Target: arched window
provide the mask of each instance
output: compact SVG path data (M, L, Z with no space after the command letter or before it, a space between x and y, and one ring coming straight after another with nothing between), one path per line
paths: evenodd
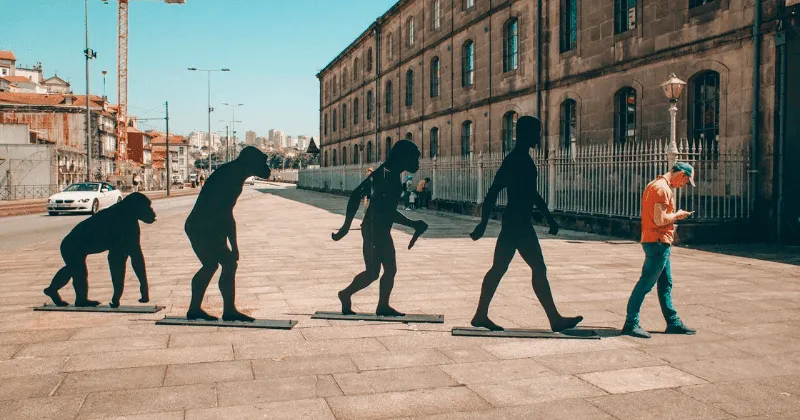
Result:
M367 93L367 110L366 119L371 121L373 109L374 103L373 93L370 89Z
M367 163L369 163L373 162L373 146L371 142L371 141L367 143L366 150L366 154L365 158Z
M431 9L432 10L431 14L431 18L432 30L436 30L440 28L441 15L440 12L440 0L432 0Z
M332 113L332 131L335 132L336 132L337 128L337 112L335 108Z
M327 167L328 165L328 152L326 151L325 150L324 155L323 166Z
M471 154L471 148L472 126L472 122L468 120L462 123L461 143L461 155L468 158Z
M413 134L411 132L407 132L405 138L405 140L412 141L413 143Z
M571 150L572 145L577 143L577 102L572 99L566 99L561 105L561 120L560 147Z
M359 58L355 58L354 60L353 69L353 81L356 82L358 81L359 71Z
M439 138L439 128L432 128L430 131L429 147L430 151L430 158L434 158L434 157L438 156Z
M337 166L337 151L335 148L332 152L332 166Z
M328 132L328 114L325 114L324 117L324 135L327 136Z
M389 160L388 159L390 150L391 150L392 145L392 141L391 137L387 137L385 140L385 159Z
M354 125L357 125L359 122L359 99L355 97L353 104L353 115Z
M413 46L414 44L414 17L412 16L408 18L407 23L407 32L408 46Z
M615 34L623 33L636 27L637 12L636 7L637 0L614 0Z
M345 91L347 82L347 68L343 69L341 76L341 84L343 92Z
M409 69L406 74L406 92L405 105L410 108L413 104L413 70Z
M694 147L698 145L710 153L717 150L719 134L720 108L720 74L714 71L704 71L690 78L690 87L689 131L689 137Z
M359 164L359 149L358 145L354 145L353 148L353 156L352 163L355 165Z
M347 108L346 104L342 104L342 124L341 122L342 129L345 129L347 125Z
M390 61L393 57L393 36L391 32L390 31L387 35L387 56Z
M504 154L510 152L514 147L516 139L515 132L516 122L518 117L517 113L513 111L509 111L503 116L502 127L502 151Z
M367 72L370 73L372 72L373 62L373 52L372 47L368 48L367 57Z
M430 80L430 98L439 97L440 72L440 61L438 57L434 57L431 61Z
M615 96L615 106L614 139L615 143L619 143L623 144L629 141L636 141L636 90L630 87L624 87L617 92Z
M348 160L347 157L347 148L343 146L341 155L342 165L347 165Z
M334 80L332 81L333 85L333 94L336 95L338 90L338 82L334 76Z
M578 17L577 19L578 9L578 0L561 0L561 16L560 39L561 37L560 48L562 53L575 49L577 46Z
M391 115L392 111L392 99L393 94L392 89L392 84L391 80L386 82L385 93L385 111L387 115Z
M462 51L462 87L471 87L474 82L474 43L471 39L464 44Z
M505 72L515 70L518 68L518 18L513 18L507 22L504 33L503 54L503 71Z
M463 0L463 3L462 10L468 10L474 7L475 5L475 4L474 0Z

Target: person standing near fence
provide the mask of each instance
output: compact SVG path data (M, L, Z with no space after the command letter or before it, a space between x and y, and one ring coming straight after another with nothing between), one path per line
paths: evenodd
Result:
M627 305L627 316L621 334L639 338L650 338L650 334L639 325L639 314L645 297L656 285L662 313L667 323L665 334L696 334L695 330L688 327L680 320L673 306L671 297L672 281L670 257L675 230L674 222L688 218L692 213L684 210L675 210L672 188L681 188L689 184L695 187L693 167L687 163L677 162L668 173L661 175L647 185L642 196L641 241L645 254L645 259L640 278L633 290Z
M413 176L408 175L405 183L404 184L404 190L403 194L404 202L404 210L412 210L411 205L412 198L411 196L414 191Z
M549 233L555 235L559 232L559 226L548 210L547 204L537 191L537 169L529 153L529 149L538 146L541 140L541 120L531 116L523 116L518 119L516 127L516 135L517 141L514 148L503 161L484 200L481 221L470 235L473 240L479 240L483 235L499 194L503 189L507 190L508 200L502 219L502 227L495 248L493 265L484 277L479 303L470 325L496 331L503 331L502 327L491 321L488 316L489 305L517 250L532 270L532 284L534 291L548 318L552 331L558 332L574 328L583 320L583 316L571 317L564 317L557 311L546 272L546 267L538 238L531 221L534 206L545 216L550 227Z
M131 192L138 192L140 188L141 181L139 176L137 172L136 174L133 175L132 180L132 187Z
M431 179L427 177L420 181L416 187L417 201L416 201L418 209L423 208L427 208L427 206L430 194L429 187Z

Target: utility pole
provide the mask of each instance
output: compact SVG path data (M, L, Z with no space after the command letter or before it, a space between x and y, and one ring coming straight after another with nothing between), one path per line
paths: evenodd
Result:
M92 182L92 170L91 157L92 153L91 146L91 125L90 102L89 96L90 92L90 69L89 62L92 58L96 58L96 53L89 48L89 25L88 0L85 0L85 41L86 49L84 50L85 56L86 89L86 148L87 182Z
M166 193L168 197L170 195L171 177L170 167L171 163L169 143L170 136L169 131L169 117L168 100L165 103L166 117L165 115L166 125L166 157L165 161L167 180Z
M229 142L230 138L229 127L230 126L226 125L226 141L225 145L226 149L225 148L226 154L226 162L230 162L230 153Z

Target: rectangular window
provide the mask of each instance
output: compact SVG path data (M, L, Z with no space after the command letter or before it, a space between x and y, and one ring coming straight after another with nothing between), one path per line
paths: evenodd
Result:
M689 8L693 8L701 6L715 2L717 0L689 0Z
M468 10L474 7L475 3L474 0L462 0L464 1L463 6L463 10Z
M474 83L474 44L472 41L468 41L465 45L462 52L462 87L471 87Z
M432 24L433 30L436 30L440 28L440 0L433 0L432 15Z
M367 120L371 120L372 116L373 106L373 95L372 91L368 91L367 94L367 113L366 118Z
M518 66L518 21L514 19L507 23L504 36L505 40L504 44L503 67L504 72L516 70Z
M577 47L577 28L578 20L577 15L578 11L577 9L578 5L577 0L562 0L561 17L561 53L571 51Z
M342 124L341 122L342 129L346 128L347 120L347 111L346 104L343 104L342 107Z
M408 22L408 42L409 46L413 46L414 44L414 19L415 18L411 17Z
M632 29L636 28L636 2L639 0L615 0L615 34L620 34Z

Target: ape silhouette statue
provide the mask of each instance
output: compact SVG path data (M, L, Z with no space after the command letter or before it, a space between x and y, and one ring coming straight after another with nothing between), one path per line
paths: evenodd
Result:
M208 285L220 265L222 269L219 281L219 287L223 300L223 312L222 319L226 321L255 321L252 317L240 313L235 306L235 273L238 267L239 251L237 240L236 225L233 215L233 209L243 189L244 182L248 177L255 176L266 179L271 175L266 155L255 147L249 146L244 148L236 159L223 165L208 177L200 192L195 205L185 223L185 231L202 266L192 279L192 295L190 305L186 315L187 319L217 320L218 318L205 312L201 306Z
M75 307L97 307L101 302L88 299L88 273L86 263L87 255L107 251L113 287L113 295L109 306L118 308L123 292L127 260L130 256L132 268L139 279L141 298L139 302L145 303L149 301L149 291L144 257L141 249L139 220L150 225L156 220L156 215L152 208L150 199L138 192L134 192L109 208L99 212L77 224L61 243L60 250L66 265L58 271L52 280L50 286L42 291L58 306L66 306L70 304L60 298L59 292L72 278L75 295Z
M559 226L548 211L547 205L537 190L537 170L528 150L540 144L541 123L539 119L531 116L523 116L518 119L516 127L516 145L504 160L495 177L483 203L481 221L470 235L473 240L479 240L484 234L488 220L494 208L498 195L503 189L507 189L508 201L502 216L502 227L495 248L493 265L484 278L478 307L471 324L475 327L483 327L497 332L504 329L490 320L488 316L489 305L500 282L517 250L533 271L532 284L535 293L548 317L552 331L557 332L573 328L584 319L580 316L569 318L560 315L554 302L546 272L546 267L538 238L531 221L534 206L544 215L550 227L549 234L558 234Z
M391 234L391 230L394 223L413 228L415 232L408 246L409 250L426 230L428 226L423 220L411 221L396 209L404 189L401 176L404 171L415 173L419 168L420 151L412 141L402 140L396 143L390 151L386 162L373 171L352 193L348 202L344 224L337 232L332 234L332 239L337 242L348 233L356 212L363 197L371 194L371 199L361 226L363 241L363 254L366 270L356 275L351 284L337 294L342 304L342 313L352 315L351 298L353 294L367 287L379 278L382 265L384 273L380 278L379 300L375 315L384 316L405 316L388 305L397 269L394 245Z

